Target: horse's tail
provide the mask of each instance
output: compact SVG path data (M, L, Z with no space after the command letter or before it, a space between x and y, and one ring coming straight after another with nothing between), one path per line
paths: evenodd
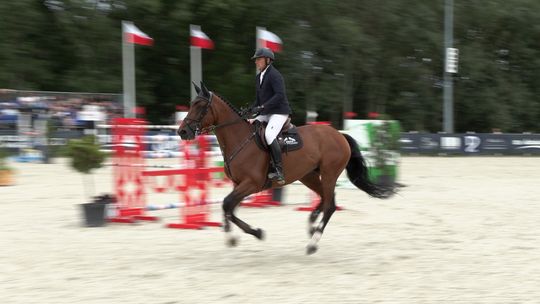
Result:
M388 198L394 194L394 189L380 186L373 183L369 181L368 176L368 170L366 166L364 158L362 156L357 143L351 136L347 134L343 134L347 141L351 149L351 156L348 163L346 167L347 171L347 175L350 181L358 188L364 191L368 194L373 197L380 198Z

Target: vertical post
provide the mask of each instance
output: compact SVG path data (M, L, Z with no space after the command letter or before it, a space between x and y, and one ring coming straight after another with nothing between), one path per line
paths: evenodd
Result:
M257 25L256 30L256 49L258 49L262 47L259 37L259 31L262 30L266 30L266 28L264 27L258 27Z
M256 30L256 46L255 50L257 50L262 47L263 47L259 38L259 31L262 30L266 30L266 28L264 27L258 27L257 25ZM255 74L257 75L259 71L258 71L256 67L255 68Z
M445 61L444 68L443 105L443 131L446 133L454 133L453 114L453 82L451 73L447 69L447 62L448 58L447 53L447 49L453 47L453 0L445 0L445 17L444 36L445 42L444 55Z
M190 57L191 81L198 85L202 80L202 55L201 48L196 46L190 46ZM190 84L191 90L191 99L193 100L196 98L197 94L194 87ZM200 26L194 25L190 25L190 34L192 30L196 30L200 31Z
M135 71L134 67L135 61L134 56L134 44L126 41L126 34L125 24L131 23L127 21L122 21L122 41L123 83L123 95L124 117L129 118L135 118L134 108L135 110Z

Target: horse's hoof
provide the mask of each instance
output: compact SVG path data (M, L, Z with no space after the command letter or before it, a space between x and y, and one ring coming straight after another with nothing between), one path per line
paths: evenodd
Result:
M227 238L226 243L227 246L230 247L236 247L238 244L238 239L234 237L230 237L232 238Z
M316 252L318 248L316 245L308 245L307 247L306 254L309 255L310 255Z
M257 239L262 240L264 240L265 237L264 232L262 229L259 228L255 230L255 234L254 235Z

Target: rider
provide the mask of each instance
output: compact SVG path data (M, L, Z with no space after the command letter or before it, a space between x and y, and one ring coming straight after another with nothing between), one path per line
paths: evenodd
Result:
M258 114L254 120L250 120L251 124L255 120L268 122L265 132L265 139L270 148L270 152L274 171L269 173L268 177L279 184L285 184L282 166L281 150L278 142L276 138L289 116L292 112L286 94L284 80L280 73L272 64L275 58L274 53L268 48L261 48L256 50L255 54L250 58L255 61L256 68L259 72L256 77L256 98L252 106L253 112Z

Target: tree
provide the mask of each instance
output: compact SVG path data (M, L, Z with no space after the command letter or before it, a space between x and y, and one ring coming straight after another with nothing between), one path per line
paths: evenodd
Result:
M420 0L416 2L352 0L335 1L281 0L264 1L232 0L132 0L64 0L50 1L21 0L0 2L1 26L3 38L0 42L0 87L17 89L122 93L120 21L129 19L155 39L155 45L150 48L136 48L137 105L146 106L149 120L155 123L169 123L176 105L190 105L189 24L199 24L214 41L217 49L203 52L203 76L207 86L237 106L249 104L254 98L254 65L249 59L255 49L255 26L264 26L279 35L284 42L284 51L277 55L276 65L284 75L295 122L303 124L308 107L318 111L321 119L330 120L338 127L345 108L354 110L360 119L374 111L388 114L401 122L402 129L436 132L442 130L443 20L443 1ZM455 127L458 132L471 131L488 132L495 128L510 132L540 132L540 75L540 28L535 25L540 16L540 2L533 0L509 1L495 0L490 2L458 1L454 3L454 46L460 50L459 71L454 77Z

